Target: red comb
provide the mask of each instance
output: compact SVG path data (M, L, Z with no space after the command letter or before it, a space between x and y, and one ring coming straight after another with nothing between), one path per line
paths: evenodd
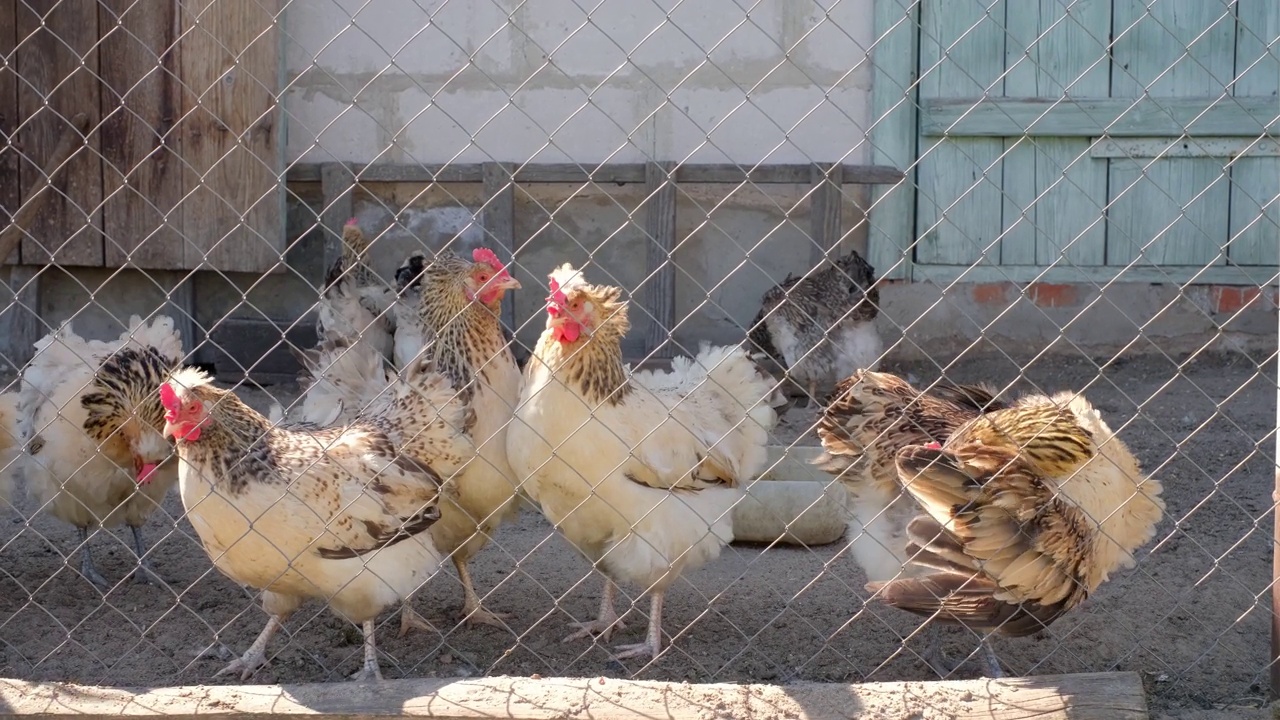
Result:
M473 250L473 260L476 262L486 263L496 271L500 273L505 271L505 267L493 251L487 248L481 247Z
M354 216L347 221L345 225L350 226L357 225L358 223L357 219Z
M550 300L555 303L562 305L567 304L567 297L561 289L559 283L553 277L549 282L549 286L551 293Z
M159 392L162 404L168 411L177 411L179 403L176 393L168 383L160 385Z
M942 445L937 442L931 442L923 446L927 449L936 450L942 450Z

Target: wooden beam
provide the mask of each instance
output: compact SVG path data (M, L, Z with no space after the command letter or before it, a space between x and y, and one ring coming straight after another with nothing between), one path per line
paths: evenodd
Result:
M946 265L914 265L913 280L932 282L944 287L953 282L978 283L1004 282L1027 283L1031 282L1102 284L1115 280L1127 283L1157 283L1235 285L1261 287L1269 283L1280 269L1275 266L1236 266L1226 265L1204 266L1166 266L1146 265L1090 267L1077 267L1065 263L1049 267L1023 265L1013 266L979 265L974 266Z
M691 684L606 678L515 678L511 677L390 680L374 684L334 683L295 685L211 685L133 689L81 686L65 683L0 680L0 705L10 717L35 719L70 716L117 717L147 716L177 719L209 717L261 719L301 716L314 720L342 720L358 718L432 718L446 720L481 718L591 720L706 718L709 707L720 717L786 717L800 720L861 717L922 717L935 714L972 720L1145 720L1149 717L1140 677L1134 671L1001 679L854 684L794 683L789 685Z
M904 182L887 183L872 188L866 260L876 268L878 278L910 279L916 234L916 210L917 113L920 3L913 0L874 0L874 36L878 38L872 53L872 125L869 138L872 149L871 161L877 165L908 168Z
M509 163L484 163L483 172L483 181L485 189L485 200L482 223L486 235L499 250L498 254L503 262L514 262L515 254L514 224L515 220L515 183L513 179L514 166ZM513 334L517 331L513 293L506 293L502 301L501 320Z
M45 334L45 328L40 316L40 267L21 265L11 267L8 285L12 294L10 303L0 316L0 330L12 349L7 359L13 371L20 371L34 356L34 343Z
M674 163L649 163L646 170L646 231L649 241L646 245L646 277L642 304L648 312L651 320L645 339L645 354L661 358L671 357L673 353L669 334L675 323L675 266L673 256L676 231L676 183L673 175Z
M810 180L812 187L810 194L810 257L811 265L816 266L835 248L842 236L842 166L816 163L810 167Z
M324 242L324 257L320 277L321 283L332 265L342 253L342 239L343 227L354 214L354 197L355 179L349 168L343 163L325 163L320 166L320 177L323 207L321 215L321 224L326 230Z
M483 181L483 164L402 164L380 163L370 165L342 163L359 183L466 183ZM675 171L675 181L683 183L728 184L805 184L809 182L810 165L806 164L763 165L751 168L730 164L708 164L704 165L681 165ZM607 164L593 167L561 163L557 164L527 164L514 167L514 178L517 183L571 183L624 184L645 182L647 167L643 164ZM903 179L902 171L888 165L868 165L844 164L841 169L845 184L895 184ZM322 182L322 166L326 164L296 164L288 169L286 178L289 183L309 183Z
M1018 98L985 99L981 98L934 99L921 102L920 133L927 136L1009 137L1018 136L1094 137L1206 136L1253 137L1280 132L1280 101L1274 96L1200 98L1194 97L1060 99Z

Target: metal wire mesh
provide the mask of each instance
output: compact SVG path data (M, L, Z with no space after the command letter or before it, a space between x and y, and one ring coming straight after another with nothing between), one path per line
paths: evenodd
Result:
M153 462L172 483L178 463L155 456L161 409L93 438L84 418L133 315L173 317L183 364L202 366L262 415L334 426L376 418L408 381L400 345L434 358L453 389L433 399L474 405L477 424L499 437L517 422L539 434L580 410L552 405L539 427L481 386L512 363L539 365L549 312L579 312L547 290L547 273L566 261L631 302L618 356L637 369L700 353L700 343L745 344L791 398L766 436L751 434L749 413L706 380L683 401L601 395L589 404L601 423L550 443L559 459L533 461L543 479L595 484L612 442L628 446L604 474L623 489L681 481L697 488L659 493L686 510L637 512L601 490L563 508L527 496L466 566L491 624L459 622L460 576L445 563L411 597L432 628L396 637L395 602L378 605L378 659L387 677L604 674L697 681L931 679L928 626L867 590L876 543L907 543L895 514L919 512L906 495L888 511L870 490L865 464L838 479L815 467L821 409L841 399L834 383L863 367L894 373L924 391L940 383L989 383L1007 396L1068 390L1088 398L1163 490L1164 513L1150 540L1127 548L1137 560L1033 637L992 640L1007 674L1142 670L1156 708L1261 705L1267 688L1275 380L1280 10L1266 0L938 1L535 3L475 0L319 5L280 1L0 2L0 203L9 218L0 239L9 267L9 518L0 546L0 675L129 685L198 684L248 648L263 623L262 582L221 549L176 490L135 489L136 473ZM727 530L739 540L666 580L660 657L611 660L613 644L645 640L646 587L623 581L618 604L628 625L611 639L564 641L568 624L594 618L602 579L571 540L617 578L689 529L687 507L715 507L726 478L749 496L691 524L700 542ZM521 286L490 304L515 357L492 352L460 369L441 356L478 310L419 290L411 254L471 253L489 247ZM324 604L346 581L318 587L284 624L252 682L337 680L361 666L361 627ZM226 476L276 488L283 460L246 438ZM941 635L962 676L985 672L976 630ZM644 539L615 528L582 546L584 516L608 524L639 513ZM304 512L328 497L299 480L283 491ZM421 308L437 308L434 330L410 335ZM295 473L321 475L326 459L312 453ZM696 449L697 467L676 466L681 441ZM286 546L288 517L260 535ZM852 251L875 267L868 278L843 261ZM141 554L153 585L131 581ZM65 326L75 337L31 345ZM368 247L341 235L353 223Z

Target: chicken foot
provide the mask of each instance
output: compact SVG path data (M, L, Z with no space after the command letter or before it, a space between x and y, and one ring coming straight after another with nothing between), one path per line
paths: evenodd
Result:
M424 618L413 609L410 600L406 599L402 604L400 629L398 633L398 637L402 637L412 630L421 630L427 632L438 632L435 624Z
M606 576L598 615L595 620L583 622L574 622L569 625L580 628L561 642L568 642L585 637L598 636L604 641L608 641L614 631L626 629L626 625L621 620L616 610L615 601L618 588L615 582Z
M512 616L507 613L496 613L481 607L481 601L475 589L468 565L468 561L458 559L455 554L454 563L460 579L463 585L464 599L462 610L463 622L468 625L485 624L497 627L506 628L507 626L504 620Z
M214 675L215 678L225 674L240 673L240 680L245 681L267 662L265 651L269 642L274 635L282 626L282 620L273 614L262 631L250 647L241 657L233 661Z
M138 566L132 574L133 580L138 583L152 585L163 585L146 558L146 547L141 534L141 528L137 526L130 526L134 542L134 549L138 559Z
M922 657L926 663L939 677L944 679L961 666L967 658L955 662L942 650L942 627L936 624L931 624L927 630L930 637L927 647ZM1000 678L1004 677L998 658L991 645L989 638L983 638L980 642L980 650L982 654L987 678Z
M108 581L98 572L94 563L89 545L89 527L78 527L81 557L80 572L84 578L103 591L109 587Z
M663 591L654 591L651 595L651 607L646 642L619 646L613 656L613 660L621 660L626 658L647 656L651 660L657 658L662 648L661 618L664 596Z
M375 621L371 619L362 622L362 630L364 638L364 657L362 669L349 676L352 681L360 682L379 681L383 680L377 655L375 636Z

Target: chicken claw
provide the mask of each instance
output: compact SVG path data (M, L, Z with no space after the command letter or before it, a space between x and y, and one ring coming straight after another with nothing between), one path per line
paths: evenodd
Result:
M397 637L403 637L412 630L420 630L432 633L438 633L439 631L433 623L425 619L415 611L412 608L407 599L402 605L400 630L399 631Z
M383 679L377 657L375 638L375 624L373 620L369 620L362 623L362 632L364 636L364 658L362 668L350 676L351 681L362 682L382 681Z
M271 616L267 624L251 646L241 657L233 661L214 675L215 678L227 674L240 673L240 681L245 681L268 662L264 650L274 634L281 626L281 621L275 616Z
M619 646L613 656L614 661L636 657L646 657L650 660L655 660L661 654L662 644L661 618L664 596L662 592L654 592L651 596L651 609L647 635L645 642Z
M506 629L507 625L504 621L513 616L509 613L497 613L478 607L469 610L464 607L462 611L463 618L463 622L468 625L483 624Z
M615 606L617 586L611 579L606 578L603 590L597 619L584 622L574 622L569 625L580 629L567 637L562 642L568 642L578 639L589 637L598 636L601 640L608 641L614 631L626 629L626 625L618 616Z

